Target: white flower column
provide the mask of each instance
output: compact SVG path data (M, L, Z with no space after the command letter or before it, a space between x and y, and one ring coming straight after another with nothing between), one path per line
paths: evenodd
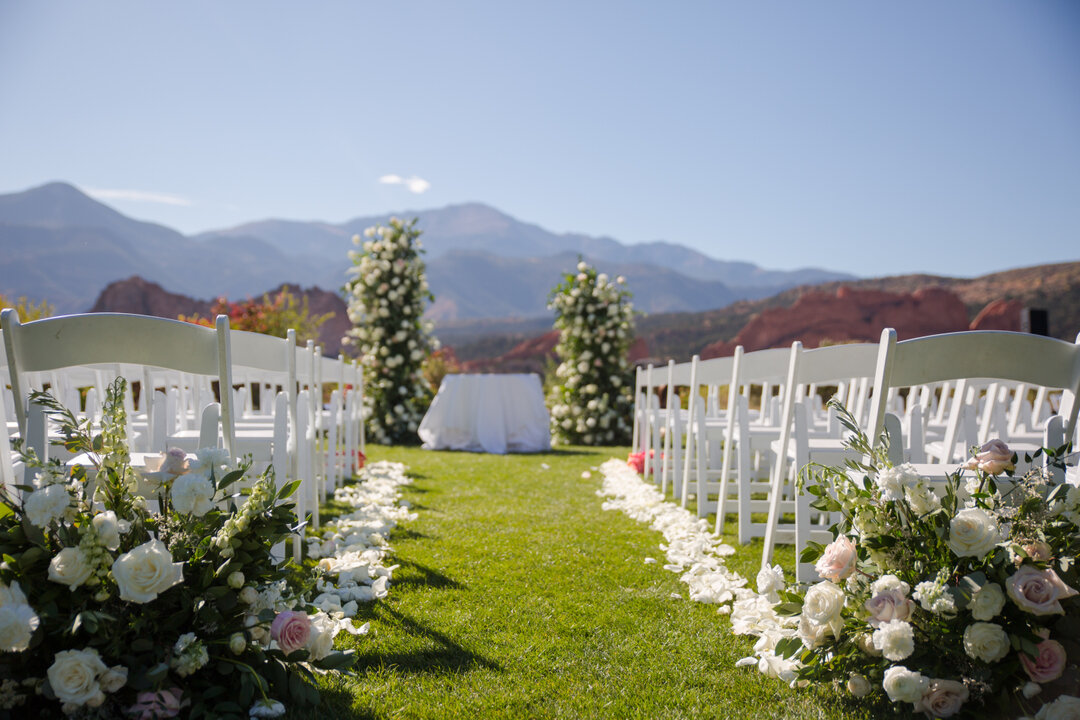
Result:
M427 302L432 299L421 258L422 249L415 219L407 222L392 218L387 226L377 225L364 230L363 238L356 236L352 240L361 250L351 250L348 255L353 263L346 287L349 317L353 325L343 342L362 360L365 377L365 414L370 437L382 444L417 443L416 431L430 401L431 390L422 373L423 362L438 345L431 335L432 325L422 318Z
M553 441L563 444L604 445L629 444L631 428L632 388L630 380L628 351L633 338L633 309L622 276L613 281L584 262L579 262L576 274L567 274L563 282L553 289L548 306L556 312L555 328L561 332L556 351L560 363L549 396Z

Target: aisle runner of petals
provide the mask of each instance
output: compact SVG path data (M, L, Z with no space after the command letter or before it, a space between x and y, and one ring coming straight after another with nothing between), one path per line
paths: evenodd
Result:
M699 602L723 605L718 611L725 613L732 611L727 603L756 595L746 588L746 580L726 568L722 558L733 554L736 550L711 535L706 521L695 516L687 510L667 501L655 487L642 480L632 468L622 461L611 459L599 467L604 476L602 489L597 491L598 496L613 498L603 502L603 509L621 511L636 521L649 524L651 528L662 533L667 543L659 546L665 552L667 563L663 567L672 572L682 573L681 580L687 584L690 599ZM646 558L645 562L656 562L651 558Z
M319 560L319 567L325 574L317 583L318 595L312 603L333 617L351 618L356 614L358 602L368 602L386 597L393 572L398 566L387 566L383 564L391 548L386 538L399 522L417 519L408 501L401 499L400 488L413 482L405 473L406 467L400 463L381 461L370 464L361 471L361 481L335 490L333 499L338 503L354 508L352 512L343 515L325 525L321 536L307 538L309 556Z
M774 610L780 599L776 591L784 588L783 574L779 567L762 570L757 577L758 593L746 587L746 579L728 570L721 559L736 551L710 534L707 522L666 499L654 486L642 480L635 470L624 462L612 458L600 467L605 479L597 495L614 498L603 503L604 510L620 510L636 521L646 523L664 535L668 543L659 547L666 552L668 564L663 567L673 572L683 572L682 581L688 583L690 600L723 605L719 610L723 614L731 613L732 633L759 636L753 656L740 660L737 665L755 665L764 674L793 683L797 667L794 662L776 655L774 651L779 640L797 635L793 618L779 616Z

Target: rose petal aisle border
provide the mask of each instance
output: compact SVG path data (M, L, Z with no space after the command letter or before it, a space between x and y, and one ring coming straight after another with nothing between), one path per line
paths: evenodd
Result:
M309 556L319 560L319 566L326 574L318 580L316 588L320 594L313 600L313 604L332 616L350 618L356 615L358 602L368 602L387 597L389 583L397 566L385 566L384 561L391 548L387 540L390 533L399 523L417 518L409 502L401 499L401 487L413 483L402 463L379 461L368 465L362 470L358 481L335 490L334 501L355 509L325 524L321 535L307 538Z
M763 569L757 576L758 593L747 587L746 579L728 570L721 558L734 554L735 550L711 534L707 522L665 498L652 484L646 482L625 462L612 458L599 468L604 476L602 489L597 491L598 496L614 498L603 503L603 509L620 511L662 533L668 543L659 547L666 552L666 570L683 573L681 580L688 584L690 600L720 604L719 613L731 613L732 633L758 636L753 655L738 661L737 666L756 665L761 673L794 683L798 662L776 655L775 648L780 640L797 635L793 619L778 615L775 610L780 600L777 590L785 588L783 574L779 566ZM649 557L645 562L656 562Z
M613 498L603 502L603 510L618 510L662 533L667 543L659 546L666 554L665 570L682 573L681 579L688 587L690 600L721 605L718 612L727 613L732 610L726 603L756 595L745 587L746 579L728 569L721 558L734 554L735 550L712 535L705 520L698 518L684 508L668 501L655 487L641 479L636 472L623 461L612 458L599 467L604 477L602 487L597 493L601 497ZM656 562L651 558L646 558L645 562Z

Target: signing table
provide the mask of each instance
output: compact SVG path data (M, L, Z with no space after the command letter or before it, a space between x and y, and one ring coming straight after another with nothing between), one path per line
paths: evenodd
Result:
M504 454L508 452L542 452L550 449L549 418L539 377L534 374L452 374L444 377L437 394L417 431L426 449L449 449Z

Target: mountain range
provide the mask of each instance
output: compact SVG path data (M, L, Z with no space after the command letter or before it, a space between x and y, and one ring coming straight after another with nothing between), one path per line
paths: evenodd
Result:
M59 312L84 312L108 283L136 274L172 292L202 298L221 296L239 299L285 283L335 290L345 284L351 237L391 215L356 218L343 223L265 220L190 236L157 224L132 219L91 198L69 184L57 182L0 197L0 293L51 302ZM717 260L685 246L666 242L625 245L611 238L552 233L536 225L522 222L484 204L471 203L430 210L396 213L402 217L416 217L423 236L429 280L436 301L428 313L440 325L503 318L545 316L548 292L581 256L611 275L625 275L637 308L647 313L696 311L722 307L737 300L763 298L789 287L850 278L847 274L812 268L790 271L768 270L749 263Z

